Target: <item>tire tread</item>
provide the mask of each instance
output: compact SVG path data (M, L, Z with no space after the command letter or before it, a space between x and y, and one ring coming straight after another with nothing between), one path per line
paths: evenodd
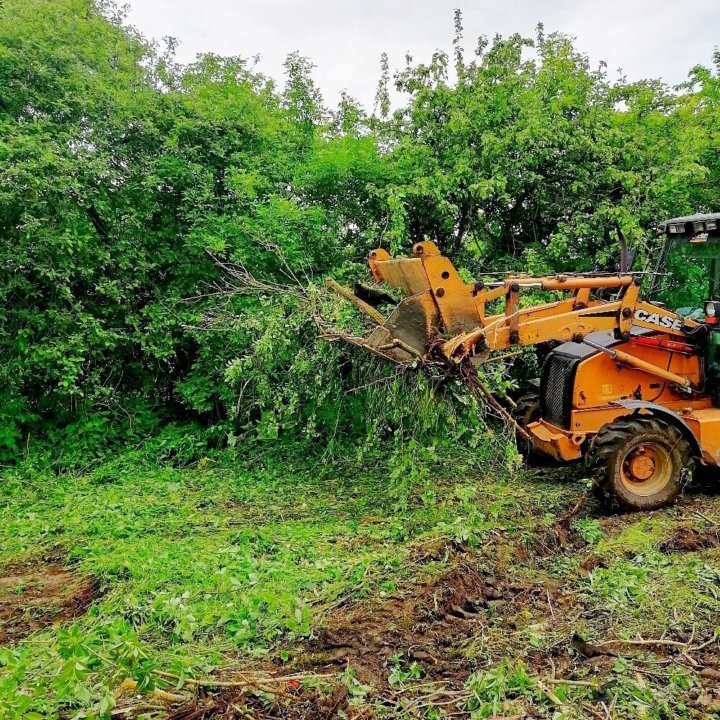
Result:
M669 499L656 507L668 504L681 492L683 484L682 477L687 474L685 469L691 469L692 465L690 444L677 428L654 417L643 418L625 417L617 420L601 429L592 441L587 460L590 468L594 492L601 501L606 504L614 500L626 508L634 510L647 509L655 509L654 503L634 504L618 496L613 490L614 459L620 448L634 436L649 431L669 436L674 447L679 449L681 466L680 470L681 478L676 488L671 491Z

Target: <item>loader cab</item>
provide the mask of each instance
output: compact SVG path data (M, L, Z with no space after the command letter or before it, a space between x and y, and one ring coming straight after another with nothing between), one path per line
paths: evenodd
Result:
M658 228L665 238L652 280L649 295L650 299L662 302L675 309L680 314L705 324L709 328L706 358L708 368L720 359L720 212L679 217L664 221Z
M708 302L720 300L720 212L679 217L662 222L658 229L665 237L655 268L648 295L650 300L663 302L670 307L678 308L686 315L692 313L694 319L713 318L716 307ZM710 310L709 316L705 312L706 308Z

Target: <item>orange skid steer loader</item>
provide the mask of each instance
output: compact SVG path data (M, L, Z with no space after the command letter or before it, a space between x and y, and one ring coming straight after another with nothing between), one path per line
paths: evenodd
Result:
M349 341L397 363L423 362L439 355L447 362L481 364L493 358L493 352L552 342L556 344L543 362L537 395L518 402L514 414L533 450L564 462L586 458L592 467L594 487L599 494L632 509L655 509L667 504L679 494L695 460L710 467L720 463L720 372L717 349L720 344L720 303L709 299L703 308L674 311L659 303L640 299L642 274L570 274L536 277L515 274L496 282L464 283L450 260L430 241L416 243L412 258L393 258L382 248L370 252L369 264L374 280L401 290L406 297L386 319L361 299L355 303L378 323L368 337L344 336ZM720 214L673 218L659 227L666 237L650 291L652 297L670 253L680 245L697 258L709 260L708 286L711 299L717 290L720 267ZM525 307L520 299L529 289L564 292L564 299Z

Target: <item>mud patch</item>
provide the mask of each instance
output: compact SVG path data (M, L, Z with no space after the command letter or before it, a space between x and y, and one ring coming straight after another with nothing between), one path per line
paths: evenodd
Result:
M36 631L53 624L66 621L83 614L94 601L102 595L100 584L96 579L77 575L58 561L53 561L47 563L10 566L0 570L0 645L12 644Z
M414 589L410 595L344 609L330 617L318 640L308 648L317 661L331 665L352 666L361 682L380 688L387 688L392 657L406 667L416 661L426 674L452 685L461 685L473 669L463 654L463 647L475 637L490 614L528 592L528 586L515 582L509 583L467 561L463 561L433 581Z
M674 552L691 552L716 547L720 547L720 529L716 528L706 529L698 529L690 527L681 527L674 530L670 537L660 545L660 550L667 553Z
M336 685L331 691L324 693L318 690L283 686L274 700L270 700L270 696L260 697L250 694L225 690L217 694L195 699L165 714L162 720L253 720L257 718L277 718L285 720L328 720L347 717L348 703L348 691L343 685ZM356 713L352 717L356 720L360 720L364 716Z
M360 602L332 611L318 637L305 648L297 667L325 679L325 687L308 687L288 680L278 687L279 693L273 697L258 698L248 689L240 693L225 688L205 696L201 695L167 715L166 720L224 720L261 717L301 720L327 720L349 716L356 720L373 716L369 708L349 707L348 689L338 681L338 673L350 666L360 684L374 688L377 698L393 692L388 679L394 663L399 662L406 670L413 662L421 666L424 677L443 682L446 687L460 689L473 669L469 660L463 656L463 648L480 630L497 607L526 592L526 585L507 584L486 570L478 568L476 558L470 554L457 557L451 569L423 584L408 587L402 596ZM265 672L282 682L282 669L267 667ZM448 553L446 546L431 549L431 555Z
M571 527L572 520L576 517L586 501L588 495L584 493L579 496L574 504L551 526L540 527L528 549L532 555L539 558L553 556L566 551L574 551L587 545L586 541L575 531Z

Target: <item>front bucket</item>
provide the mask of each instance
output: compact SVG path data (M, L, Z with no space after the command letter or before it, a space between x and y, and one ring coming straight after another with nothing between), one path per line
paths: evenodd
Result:
M430 292L426 291L402 300L382 325L377 325L366 338L341 334L340 337L353 344L364 348L394 362L402 364L425 358L428 352L431 339L438 334L439 312Z
M404 299L392 313L382 327L377 327L368 338L368 344L377 349L385 348L389 345L394 349L401 351L400 356L408 360L424 357L428 350L430 340L437 332L439 316L436 306L430 293L426 292Z

